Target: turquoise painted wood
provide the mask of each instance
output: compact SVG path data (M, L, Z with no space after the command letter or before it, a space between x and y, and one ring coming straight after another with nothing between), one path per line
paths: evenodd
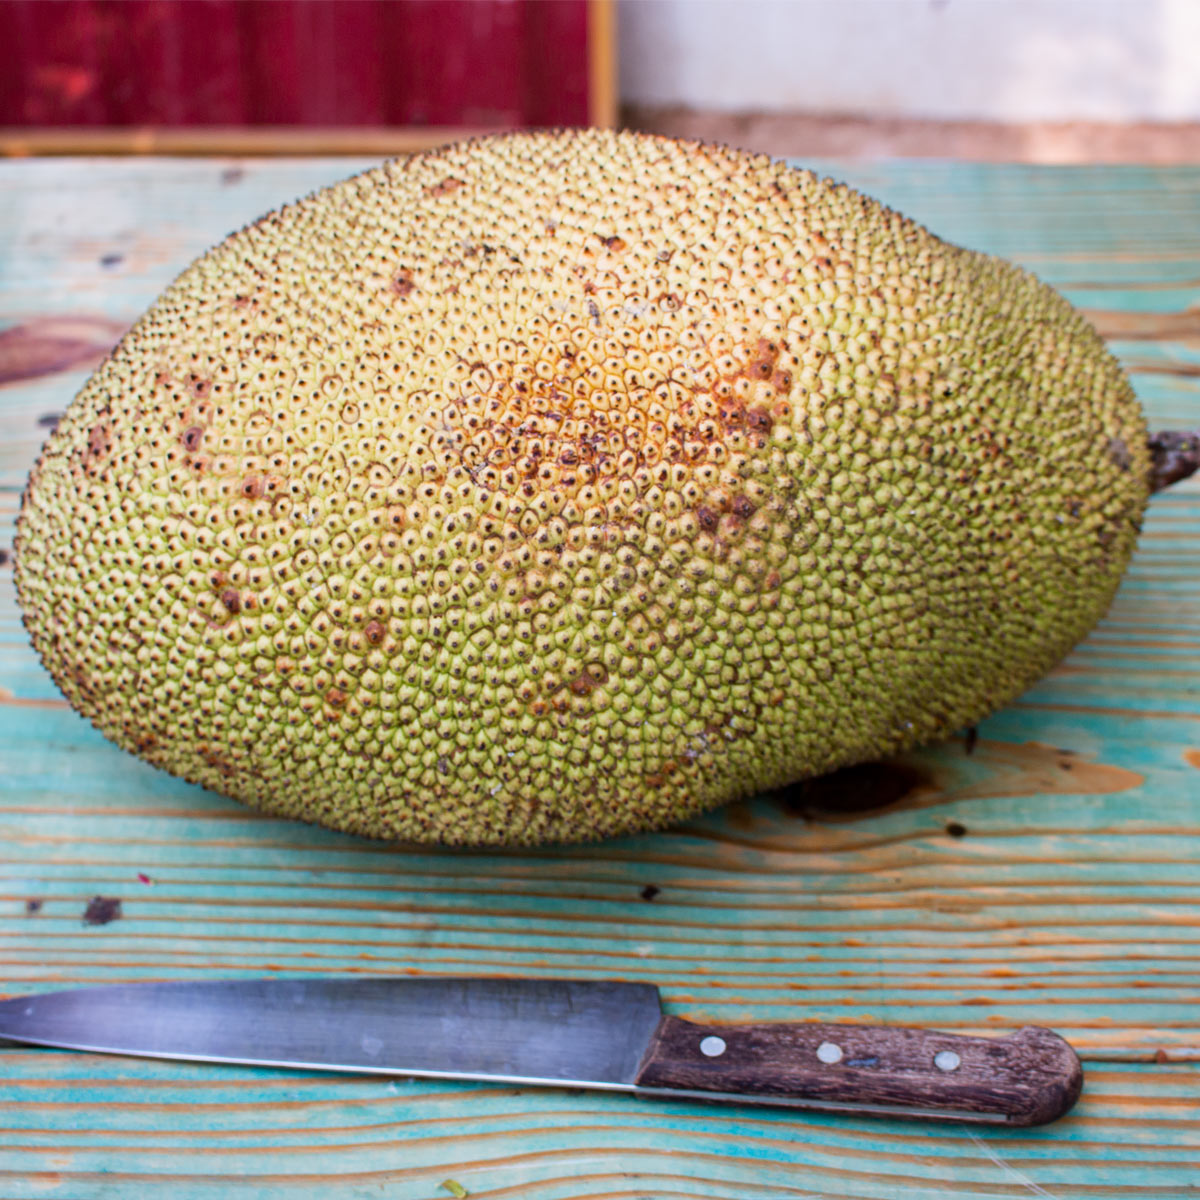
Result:
M0 1197L450 1197L452 1179L474 1196L531 1200L835 1197L1185 1197L1200 1183L1200 487L1189 482L1156 499L1133 567L1108 617L1053 675L982 726L972 754L962 737L880 767L727 809L666 834L529 854L415 852L258 817L227 800L169 778L117 751L67 708L26 644L6 564L0 564L0 993L76 984L272 973L517 973L652 981L674 1011L708 1020L811 1019L905 1023L986 1034L1032 1021L1059 1028L1087 1061L1087 1092L1074 1114L1050 1128L1011 1132L656 1103L613 1096L192 1066L0 1047ZM367 164L327 159L298 161L68 160L0 163L0 375L23 375L0 387L0 550L10 549L21 487L52 415L61 411L101 350L196 253L264 211ZM1129 369L1154 427L1200 428L1200 169L1072 169L915 163L819 166L921 219L951 240L1017 258L1087 309ZM119 919L89 926L82 916L94 895L120 899Z

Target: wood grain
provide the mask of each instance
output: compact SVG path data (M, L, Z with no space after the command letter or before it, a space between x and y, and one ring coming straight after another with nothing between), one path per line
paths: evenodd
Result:
M1200 488L1189 480L1155 498L1134 564L1107 618L1060 668L966 739L729 808L667 834L536 853L444 853L388 847L256 815L119 753L65 706L27 644L13 596L11 564L0 559L0 967L6 995L79 983L280 973L525 974L655 982L673 1014L705 1023L811 1020L920 1026L965 1034L1002 1034L1025 1024L1051 1025L1087 1062L1087 1090L1066 1120L1033 1132L968 1130L554 1092L287 1075L0 1048L0 1197L379 1196L432 1200L449 1177L479 1196L545 1200L628 1197L1144 1197L1162 1200L1192 1194L1200 1170ZM1189 312L1200 304L1200 170L1052 169L925 163L820 167L890 201L955 241L1015 257L1091 311L1134 315L1108 329L1156 428L1200 428L1196 379L1167 369L1200 365ZM193 255L268 209L358 169L356 160L62 161L0 162L0 330L36 317L131 322ZM49 425L87 373L82 366L0 387L0 551L10 551L21 486ZM119 918L84 924L94 896L121 900Z
M0 331L0 386L26 381L75 368L95 366L111 350L126 328L106 318L60 317L28 319Z
M344 1199L383 1195L435 1200L442 1179L456 1178L476 1200L673 1200L677 1197L767 1200L827 1197L849 1200L966 1200L1028 1197L1184 1200L1200 1168L1200 1151L1193 1136L1198 1081L1194 1069L1116 1066L1090 1071L1084 1099L1064 1120L1048 1127L1013 1131L790 1113L757 1108L739 1111L698 1104L595 1094L296 1074L7 1050L0 1090L0 1194L7 1196L196 1196L205 1199L319 1195Z

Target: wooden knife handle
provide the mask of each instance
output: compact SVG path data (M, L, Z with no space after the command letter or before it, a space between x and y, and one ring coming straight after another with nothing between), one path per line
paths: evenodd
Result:
M639 1068L637 1088L648 1093L689 1093L705 1099L762 1103L832 1110L853 1106L867 1111L943 1119L969 1119L1020 1126L1044 1124L1066 1114L1080 1095L1084 1075L1078 1057L1064 1039L1047 1029L1029 1026L999 1038L969 1037L910 1028L794 1023L708 1027L665 1015Z

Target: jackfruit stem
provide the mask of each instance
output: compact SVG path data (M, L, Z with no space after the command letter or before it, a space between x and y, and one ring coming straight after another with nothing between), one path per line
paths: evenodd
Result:
M1156 492L1189 477L1200 468L1200 431L1164 431L1150 435L1149 444L1152 462L1150 482L1151 491Z

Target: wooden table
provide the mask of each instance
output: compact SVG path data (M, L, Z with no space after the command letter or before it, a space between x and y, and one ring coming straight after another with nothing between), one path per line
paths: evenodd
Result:
M528 1200L870 1197L1185 1197L1200 1189L1200 488L1186 483L1155 499L1136 560L1108 618L1051 677L981 727L972 753L965 739L788 794L733 807L668 834L531 854L414 853L263 817L158 772L117 751L68 709L35 659L21 628L7 564L0 579L0 992L152 979L333 972L533 975L640 979L659 984L671 1010L712 1021L800 1018L906 1023L988 1034L1029 1022L1053 1024L1086 1059L1086 1094L1072 1116L1046 1129L1008 1131L644 1101L606 1095L160 1063L7 1047L0 1050L0 1197L450 1197L458 1184L474 1197ZM0 547L10 548L20 489L53 414L65 406L93 357L197 253L259 213L363 165L343 158L300 161L48 160L0 163L0 329L0 400ZM1200 427L1200 169L1056 168L914 164L824 166L962 243L1018 258L1087 309L1127 364L1156 428Z

